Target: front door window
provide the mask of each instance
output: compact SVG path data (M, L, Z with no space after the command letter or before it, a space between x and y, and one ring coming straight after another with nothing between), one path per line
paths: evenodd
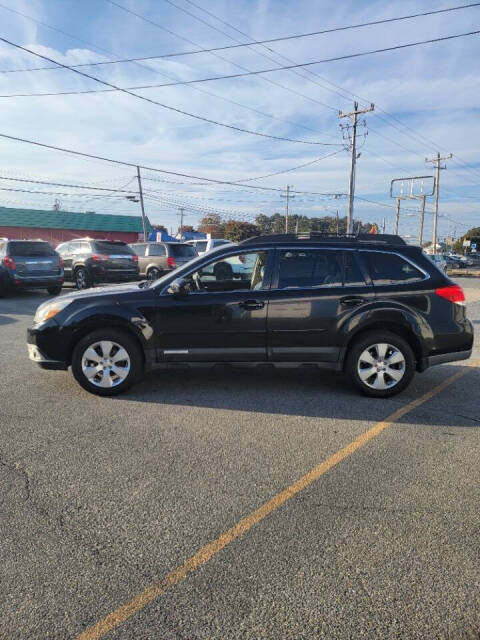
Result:
M267 251L244 253L231 256L223 257L202 267L188 276L193 292L218 292L260 290L264 288L265 267L267 259Z

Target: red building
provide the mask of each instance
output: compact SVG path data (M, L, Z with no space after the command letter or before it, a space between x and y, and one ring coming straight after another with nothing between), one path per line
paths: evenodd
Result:
M101 238L120 240L130 243L143 239L143 229L141 216L118 215L91 213L79 213L63 211L19 209L0 207L0 237L12 239L41 239L50 242L54 247L61 242L81 237ZM147 233L151 232L152 228L147 218Z

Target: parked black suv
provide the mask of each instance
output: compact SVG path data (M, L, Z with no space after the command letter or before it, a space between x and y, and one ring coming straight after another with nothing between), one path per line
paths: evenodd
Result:
M56 295L61 292L63 281L63 267L62 260L48 242L40 240L14 240L0 239L0 296L16 289L25 288L44 288L52 295Z
M385 397L402 391L409 383L415 371L422 371L435 364L466 359L472 354L473 328L466 316L463 292L415 246L408 246L398 236L372 235L346 236L309 236L282 235L252 238L237 245L220 247L156 281L71 294L39 307L28 335L29 357L46 369L65 369L71 364L74 377L87 390L100 395L118 394L140 378L144 368L154 364L160 366L233 364L299 367L305 365L345 371L361 391L370 396Z
M82 238L63 243L57 246L56 251L63 257L65 280L73 281L77 289L85 289L99 283L107 283L128 282L139 280L138 257L128 244L122 241Z

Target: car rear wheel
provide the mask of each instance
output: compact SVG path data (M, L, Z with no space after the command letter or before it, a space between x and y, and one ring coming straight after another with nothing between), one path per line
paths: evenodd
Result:
M366 395L376 397L389 397L401 392L411 382L415 369L415 357L411 347L403 338L393 333L385 331L372 331L365 334L355 341L347 355L346 364L346 371L359 390Z
M147 275L147 279L153 281L159 279L161 276L161 271L157 268L153 267L148 270Z
M75 287L80 290L88 288L92 286L92 281L91 277L86 268L82 267L78 267L75 271L74 275L74 279Z
M134 339L122 331L113 330L98 330L89 334L79 341L74 350L72 357L72 373L79 384L88 391L94 394L102 396L112 396L121 393L127 389L141 377L143 370L143 360L140 348Z

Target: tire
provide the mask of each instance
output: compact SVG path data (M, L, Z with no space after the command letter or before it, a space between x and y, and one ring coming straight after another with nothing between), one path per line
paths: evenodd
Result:
M48 287L47 290L48 294L56 296L55 295L61 294L60 293L62 289L62 286L51 286L53 287Z
M92 332L80 340L74 349L72 357L72 373L77 382L85 389L91 393L101 396L112 396L117 395L125 391L142 377L143 371L143 355L137 342L124 331L113 329L101 329Z
M75 288L79 290L85 289L91 287L93 283L90 275L88 271L85 267L76 267L74 274L74 280Z
M368 396L382 398L390 397L399 393L405 389L412 380L415 370L415 357L412 349L406 340L393 332L385 331L371 331L364 334L354 341L347 354L345 369L355 386L364 394Z
M148 270L146 275L148 280L154 281L160 278L162 274L160 270L161 269L155 268L157 267L153 267Z

